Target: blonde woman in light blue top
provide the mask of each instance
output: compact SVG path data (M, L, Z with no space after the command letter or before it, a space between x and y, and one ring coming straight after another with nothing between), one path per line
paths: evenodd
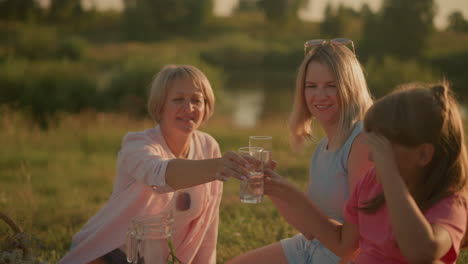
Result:
M353 45L352 40L342 39L335 39L330 41L320 40L313 40L306 42L305 47L312 47L305 57L299 69L296 81L296 89L293 109L290 120L290 129L291 137L296 147L301 146L305 140L314 138L311 124L314 120L320 124L326 135L319 143L311 159L308 189L302 198L313 201L327 217L343 223L342 209L344 205L360 176L371 167L368 157L368 150L365 144L361 121L372 102L364 76L362 68L353 51L346 47L347 43ZM316 239L306 232L309 220L293 213L295 201L282 200L275 195L280 190L266 179L265 191L284 218L300 232L304 232L293 237L284 239L279 242L248 252L229 261L229 264L241 263L245 264L278 263L316 263L323 264L345 262L353 255L337 256Z

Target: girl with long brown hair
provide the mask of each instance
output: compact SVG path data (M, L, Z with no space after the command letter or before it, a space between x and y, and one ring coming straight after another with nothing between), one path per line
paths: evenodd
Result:
M308 220L308 229L301 230L307 236L314 236L337 255L343 257L353 253L360 246L360 253L354 261L360 263L456 263L460 248L466 245L467 211L467 170L468 166L463 127L457 103L446 83L427 86L420 84L410 84L401 87L394 92L378 100L367 112L364 121L366 139L375 168L370 169L359 181L344 208L343 213L345 220L343 224L329 219L311 200L307 198L291 184L272 171L268 171L268 177L265 187L265 193L292 205L297 217Z

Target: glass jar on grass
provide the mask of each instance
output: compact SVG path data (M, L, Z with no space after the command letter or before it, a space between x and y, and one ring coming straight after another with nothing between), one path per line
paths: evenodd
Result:
M179 194L177 191L172 194L163 210L157 214L153 215L144 215L136 217L132 220L129 228L127 232L127 240L126 244L127 262L135 264L170 264L183 263L176 257L176 253L172 241L172 234L174 231L173 227L175 211L176 211L175 203Z

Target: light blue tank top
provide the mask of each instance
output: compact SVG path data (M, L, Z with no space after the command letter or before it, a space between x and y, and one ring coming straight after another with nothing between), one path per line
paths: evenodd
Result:
M344 222L342 211L345 204L349 197L347 160L349 155L352 144L357 135L362 131L362 122L357 122L350 135L341 147L334 151L327 150L328 138L326 137L321 140L315 150L311 160L310 173L310 180L307 193L314 203L326 213L330 217L342 223Z

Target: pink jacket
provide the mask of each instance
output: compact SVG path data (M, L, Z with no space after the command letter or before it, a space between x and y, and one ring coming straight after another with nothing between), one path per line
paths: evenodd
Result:
M139 132L131 132L124 137L121 150L118 157L117 170L113 192L109 200L97 214L90 219L78 233L73 236L71 250L58 262L65 264L86 263L106 254L116 248L120 248L125 251L126 232L132 218L139 215L156 214L163 209L168 201L172 196L172 189L165 183L165 173L168 162L175 157L166 144L158 125L154 128ZM184 213L184 217L176 217L175 224L179 229L173 240L177 257L185 263L216 263L216 247L219 216L219 208L222 192L222 182L216 181L199 185L183 190L191 195L191 208ZM196 131L191 138L191 144L188 159L198 160L220 157L219 145L213 138L204 132Z

